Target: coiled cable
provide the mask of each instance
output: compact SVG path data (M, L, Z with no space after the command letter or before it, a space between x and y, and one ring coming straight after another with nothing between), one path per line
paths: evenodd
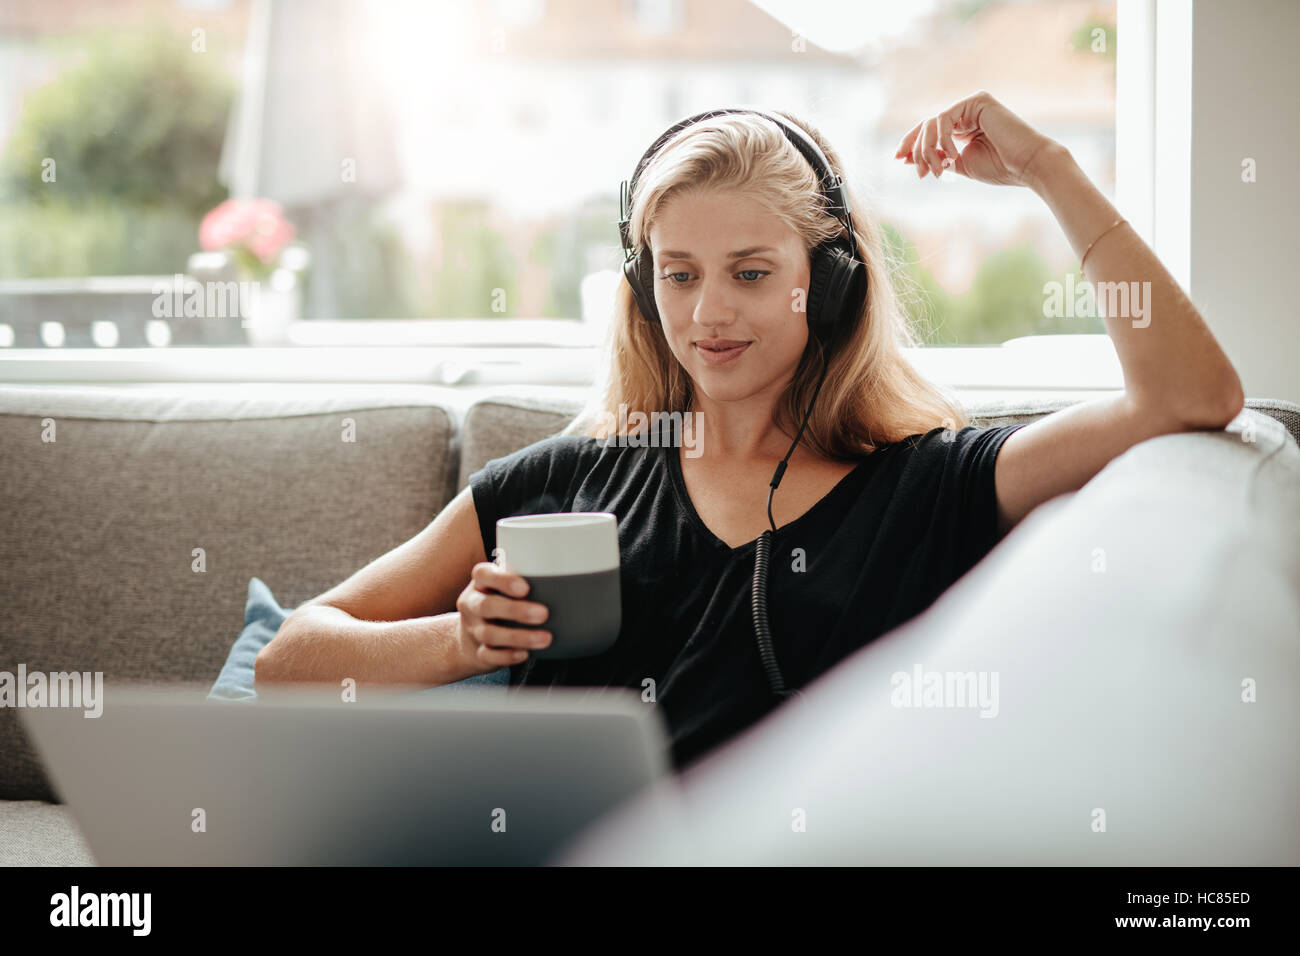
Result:
M794 441L778 466L770 483L767 512L770 528L764 530L757 540L752 595L752 611L760 656L773 694L783 700L804 695L797 688L787 688L775 656L767 613L767 588L770 551L772 536L776 530L772 512L773 495L781 480L790 457L797 446L809 419L815 401L825 379L830 363L826 363Z

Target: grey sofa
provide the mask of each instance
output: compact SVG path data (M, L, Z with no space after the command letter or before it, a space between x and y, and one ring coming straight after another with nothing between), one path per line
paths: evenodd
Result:
M472 400L458 390L432 386L158 386L104 387L0 386L0 479L7 491L0 537L0 671L99 670L110 681L210 684L216 677L241 627L249 577L262 577L286 609L320 593L422 529L483 463L559 431L580 407L572 391L510 390ZM74 822L58 800L13 711L0 708L0 864L94 864ZM1072 403L1062 399L1031 403L967 403L974 425L996 425L1030 421ZM1300 436L1300 405L1251 399L1244 416Z

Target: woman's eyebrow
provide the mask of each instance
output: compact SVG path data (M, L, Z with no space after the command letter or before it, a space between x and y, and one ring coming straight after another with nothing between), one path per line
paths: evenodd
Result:
M761 253L777 251L772 247L762 246L757 246L740 250L730 253L728 259L741 259ZM689 252L672 250L665 250L660 253L661 257L666 258L674 258L689 259L693 257Z

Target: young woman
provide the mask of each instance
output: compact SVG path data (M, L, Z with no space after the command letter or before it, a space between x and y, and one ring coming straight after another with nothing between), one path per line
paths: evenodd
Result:
M1110 460L1147 437L1183 430L1224 427L1244 406L1239 379L1197 312L1157 259L1062 148L981 91L918 125L903 138L896 157L938 177L946 169L985 183L1032 188L1050 206L1094 281L1150 282L1143 322L1111 314L1105 320L1124 369L1125 390L1015 427L972 428L954 398L917 374L900 352L914 341L891 285L878 225L857 201L849 201L856 255L866 271L866 295L846 319L833 349L811 336L807 309L817 307L811 257L823 243L846 239L846 222L829 214L814 166L773 120L752 112L727 112L689 124L669 138L638 172L626 238L653 263L653 307L641 308L626 280L620 285L604 385L597 399L563 432L485 465L427 529L294 612L257 659L256 681L341 681L443 684L508 667L511 686L633 687L664 711L679 768L751 725L780 703L756 643L752 602L756 547L770 546L767 604L773 652L786 685L802 688L868 642L924 610L1039 503L1082 486ZM546 608L527 599L527 582L491 563L498 517L558 511L608 511L618 515L624 626L614 647L591 658L563 661L531 660L528 650L547 645ZM692 446L616 440L607 424L629 410L687 414L700 425ZM815 129L786 112L777 114L811 136L840 180L844 175L837 154ZM788 455L788 466L769 502L773 474Z

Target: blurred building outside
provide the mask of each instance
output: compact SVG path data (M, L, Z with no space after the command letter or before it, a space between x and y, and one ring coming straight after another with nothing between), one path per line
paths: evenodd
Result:
M1114 191L1114 50L1101 55L1071 40L1085 24L1114 24L1113 1L921 3L896 37L848 52L820 49L748 0L544 0L348 3L331 0L111 0L51 3L17 1L0 11L0 157L30 94L76 63L79 38L98 28L137 30L159 22L183 44L201 26L208 54L237 87L217 171L232 195L262 195L282 202L313 259L304 313L308 319L587 319L597 341L621 261L615 225L618 187L650 140L677 118L717 105L755 104L791 110L813 121L839 150L857 194L915 249L916 264L932 276L936 295L960 296L970 289L982 264L1006 249L1026 246L1059 278L1076 263L1052 215L1032 192L967 182L951 176L918 182L912 169L891 158L907 129L962 96L983 87L1071 151L1104 192ZM374 341L382 329L400 341L401 322L337 333L346 341ZM368 241L361 223L379 223L389 245ZM298 341L325 344L326 336L305 324ZM994 55L1014 42L1017 56Z

